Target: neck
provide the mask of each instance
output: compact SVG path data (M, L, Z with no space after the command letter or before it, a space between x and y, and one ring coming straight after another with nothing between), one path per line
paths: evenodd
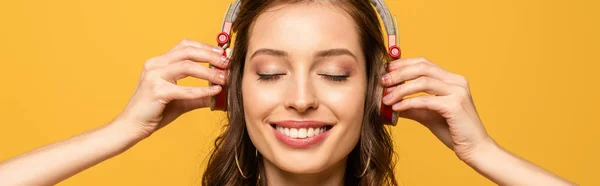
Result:
M267 185L286 185L290 186L311 185L337 185L341 186L344 185L344 179L346 166L346 162L347 158L344 159L331 166L324 170L316 173L294 173L283 170L276 166L266 159L263 159L265 172L267 179Z

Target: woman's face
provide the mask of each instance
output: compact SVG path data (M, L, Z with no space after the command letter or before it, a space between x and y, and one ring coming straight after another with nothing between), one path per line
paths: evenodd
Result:
M358 33L353 20L344 10L329 3L299 3L272 7L258 17L252 28L242 83L243 103L248 132L253 143L264 158L267 165L272 165L284 171L295 173L314 173L324 171L330 167L342 165L359 139L363 115L367 81L365 65L365 58L360 46Z

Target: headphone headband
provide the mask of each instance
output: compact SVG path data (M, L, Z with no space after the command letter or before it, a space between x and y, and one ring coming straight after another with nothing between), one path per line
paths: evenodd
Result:
M388 36L388 47L390 51L388 52L392 58L400 58L400 49L397 47L399 43L399 37L395 37L398 33L397 24L397 20L391 14L387 6L383 0L370 0L370 1L376 9L378 13L384 24L385 29ZM229 44L229 40L233 23L236 19L240 10L242 0L236 0L234 3L230 3L227 9L222 25L222 32L217 39L218 43L221 45Z
M401 51L399 47L399 37L397 37L398 31L396 18L392 16L384 0L369 0L375 8L383 22L386 32L388 35L388 55L393 59L399 59L401 55ZM227 11L223 20L221 31L217 36L217 41L220 47L225 49L223 55L228 56L230 49L228 49L230 45L230 37L233 24L237 17L240 10L242 1L240 0L235 0L235 2L229 4ZM398 117L398 113L393 111L390 106L387 106L381 103L380 115L384 124L395 125ZM227 106L226 92L225 88L221 93L211 98L211 110L227 110L226 106ZM213 65L211 68L215 68Z

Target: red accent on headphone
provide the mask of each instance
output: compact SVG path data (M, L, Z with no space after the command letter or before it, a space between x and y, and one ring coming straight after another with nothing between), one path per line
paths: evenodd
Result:
M380 112L381 119L384 124L394 125L396 124L394 120L395 120L394 116L394 112L391 106L385 105L382 101L381 105ZM391 39L387 42L391 45L389 48L388 53L390 57L394 60L398 60L401 56L401 52L400 48L396 45L395 36L396 35L389 35L389 39ZM384 96L385 96L390 93L385 93L385 89L383 95Z
M214 96L212 99L214 99L214 106L213 110L219 110L226 111L227 109L226 101L227 97L227 91L226 86L222 86L222 88L221 92ZM225 56L226 56L226 52L224 51L222 55ZM212 66L215 68L218 68L216 67ZM220 33L219 35L221 35Z
M394 111L393 111L391 106L384 105L382 101L381 106L380 113L382 122L385 124L393 124L392 121L392 116ZM385 92L383 96L387 95Z
M218 110L225 111L227 110L227 90L226 86L222 86L222 89L220 93L216 95L211 98L211 104L215 104L210 107L214 110ZM229 43L230 37L229 33L231 27L231 23L227 22L224 26L223 31L217 35L217 42L221 48L222 47ZM227 57L227 53L225 49L224 48L222 55ZM211 65L212 68L218 68L216 67ZM212 82L211 85L213 85Z
M228 34L225 32L221 32L221 33L217 35L217 41L219 45L224 45L228 43L229 41L229 34Z
M395 60L400 58L401 55L401 51L399 47L395 45L394 45L390 47L389 46L389 50L388 52L390 56L391 57Z

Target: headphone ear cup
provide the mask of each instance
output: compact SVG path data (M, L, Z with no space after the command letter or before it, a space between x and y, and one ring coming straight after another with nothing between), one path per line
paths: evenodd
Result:
M210 99L210 110L213 111L217 110L226 111L227 95L227 88L226 86L222 86L222 89L220 93L214 96L211 96ZM210 68L214 70L217 69L215 66L210 65ZM210 86L216 85L210 82L209 81Z
M395 126L397 121L399 117L398 112L392 110L392 107L388 105L385 105L381 99L380 102L380 106L381 104L380 111L380 116L382 121L384 125L390 125ZM384 91L382 95L385 96L385 92Z
M227 105L228 101L227 96L227 86L222 86L222 89L220 93L210 98L210 107L211 111L217 110L226 111L227 111ZM233 50L230 48L226 48L223 54L223 56L230 58L232 54ZM209 65L212 70L217 69L217 67L210 65ZM209 83L212 87L213 83Z
M385 87L382 87L381 92L381 96L379 97L380 109L380 118L384 125L388 125L395 126L399 116L398 112L394 111L393 111L392 107L384 104L382 98L387 95L385 91ZM385 73L387 72L387 67L390 63L382 62L383 64L383 68L382 72Z

